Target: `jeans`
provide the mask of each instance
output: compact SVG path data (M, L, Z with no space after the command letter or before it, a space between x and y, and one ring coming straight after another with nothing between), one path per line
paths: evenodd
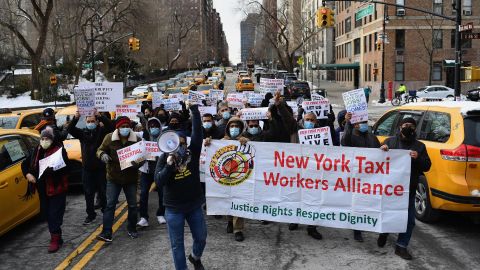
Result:
M405 248L407 247L411 238L415 224L415 193L413 193L413 196L410 196L409 201L408 212L407 229L405 233L400 233L398 236L396 245Z
M89 218L93 218L96 217L94 206L95 194L97 190L100 198L100 203L102 207L102 211L104 211L106 204L106 172L104 169L96 170L92 170L82 169L82 178L86 204L86 212Z
M148 220L149 218L148 211L148 207L149 191L151 186L154 181L154 174L141 173L140 180L140 206L139 208L140 216ZM163 188L157 187L159 206L156 213L157 216L164 216L165 211L165 207L163 205Z
M198 208L187 213L177 212L167 207L165 213L165 217L167 222L167 226L172 249L172 253L176 270L183 270L187 269L185 252L184 241L184 224L186 219L192 234L193 240L192 255L197 258L201 257L206 246L207 230L203 212L201 207Z
M131 232L136 232L137 213L136 194L136 183L122 185L107 181L106 191L107 199L107 205L104 212L103 219L103 232L112 234L112 229L114 218L114 214L119 195L122 189L124 191L128 205L128 221L127 230Z
M66 193L62 193L64 194L60 194L52 196L46 196L46 213L49 231L50 233L55 234L62 234L61 228L65 211L66 205Z

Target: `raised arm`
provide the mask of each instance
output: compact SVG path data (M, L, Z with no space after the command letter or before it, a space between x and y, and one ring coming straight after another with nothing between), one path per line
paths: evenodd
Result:
M190 150L193 156L195 157L199 157L201 151L203 139L203 132L200 114L198 107L198 105L191 105L190 109L192 113L192 133L190 145Z

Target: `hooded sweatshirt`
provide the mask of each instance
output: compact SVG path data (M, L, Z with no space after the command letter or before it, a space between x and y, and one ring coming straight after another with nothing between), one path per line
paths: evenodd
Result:
M147 127L143 132L143 140L146 141L157 142L159 137L160 137L162 129L162 125L159 119L155 117L153 117L148 119ZM141 166L139 170L143 173L149 174L153 174L155 170L156 163L158 159L157 157L154 161L147 160L149 161L145 162L143 166ZM150 130L148 128L148 124L153 121L158 123L160 130L160 134L156 136L154 136L150 134Z

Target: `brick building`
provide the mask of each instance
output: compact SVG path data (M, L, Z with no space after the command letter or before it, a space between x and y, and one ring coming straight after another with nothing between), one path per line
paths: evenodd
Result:
M241 62L246 63L250 59L254 58L255 34L256 29L258 25L260 17L260 14L254 13L249 13L245 19L240 23L241 47Z

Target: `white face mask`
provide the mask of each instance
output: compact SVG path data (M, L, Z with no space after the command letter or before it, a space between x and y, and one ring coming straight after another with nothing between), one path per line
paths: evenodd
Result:
M49 148L50 148L50 147L52 144L53 143L52 140L47 139L43 140L43 138L40 142L40 146L45 150Z

